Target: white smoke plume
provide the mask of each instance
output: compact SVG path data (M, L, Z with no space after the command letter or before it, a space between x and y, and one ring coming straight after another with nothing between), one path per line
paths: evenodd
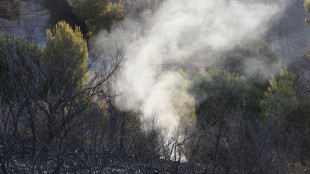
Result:
M271 22L280 16L287 3L283 0L254 0L166 0L154 14L146 13L138 20L132 19L126 19L121 25L115 26L111 33L101 32L96 39L95 44L98 49L102 50L103 54L108 54L115 49L116 45L121 45L125 47L127 60L118 75L119 79L114 91L122 94L117 103L121 109L138 110L143 114L142 120L146 120L155 118L162 127L171 131L175 130L179 123L180 119L177 107L182 98L174 98L177 96L184 96L188 94L185 92L180 95L176 93L187 80L176 71L163 72L160 65L165 65L167 64L172 66L187 62L201 66L214 63L214 55L233 48L235 44L240 43L246 38L263 36Z

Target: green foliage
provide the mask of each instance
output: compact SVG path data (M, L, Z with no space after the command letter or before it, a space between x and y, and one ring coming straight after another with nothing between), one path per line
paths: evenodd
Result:
M18 58L14 61L18 61L16 63L20 65L24 65L28 63L27 60L28 57L34 57L39 54L42 54L42 50L36 45L29 41L22 39L18 38L10 39L0 38L0 73L1 75L5 74L8 70L9 67L8 62L11 57Z
M85 80L87 67L86 63L88 58L88 53L87 44L85 40L83 40L83 36L78 27L76 27L75 32L66 22L62 21L56 25L55 31L47 30L47 40L45 48L45 63L47 67L51 72L49 82L49 86L53 85L53 88L57 88L63 85L68 89L78 84L78 86L82 85L83 80Z
M279 78L272 76L270 80L269 79L270 86L266 92L265 93L265 99L261 101L261 107L265 115L268 116L270 113L274 116L281 116L287 114L293 110L296 109L298 102L295 91L293 86L294 84L295 75L294 74L290 72L285 68L286 69L282 70Z
M8 95L15 95L16 92L23 93L20 90L24 84L23 82L31 81L31 79L34 75L32 71L34 67L39 65L39 62L43 54L42 50L36 45L26 40L17 38L15 39L10 39L0 38L0 87L3 94ZM27 79L21 79L22 77Z
M202 71L195 76L190 90L197 100L198 99L196 106L197 123L199 123L203 127L207 124L217 121L222 114L227 114L235 112L242 108L245 112L245 116L252 116L256 114L260 113L259 103L262 98L263 94L253 85L244 77L227 71L222 69L216 69L214 70L206 71Z
M304 4L303 5L307 13L310 14L310 0L304 0ZM305 21L307 24L310 24L310 19L306 18Z
M113 3L109 0L71 0L70 3L73 7L74 13L80 18L85 21L85 23L89 31L88 35L91 37L92 35L97 33L100 29L106 29L110 32L111 27L114 23L123 19L124 17L124 11L122 5L123 4L117 3L119 4Z

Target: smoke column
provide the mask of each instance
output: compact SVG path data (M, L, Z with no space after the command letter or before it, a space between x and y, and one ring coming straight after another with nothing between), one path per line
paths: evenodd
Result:
M109 54L115 50L115 45L124 45L126 52L126 61L118 75L119 79L114 91L122 94L118 100L118 105L121 109L138 110L142 113L142 121L155 118L160 126L170 131L175 130L179 124L180 120L176 106L188 94L179 90L186 81L177 71L163 71L161 66L166 64L175 65L186 62L190 62L194 63L203 60L204 64L200 66L214 63L214 55L223 51L230 50L235 44L240 43L246 38L263 36L271 22L280 17L287 3L283 0L279 1L263 0L166 0L154 14L146 13L142 15L140 19L127 19L121 24L115 27L111 33L101 32L96 39L95 44L105 55ZM177 96L183 96L176 99L176 91L182 94L177 94Z

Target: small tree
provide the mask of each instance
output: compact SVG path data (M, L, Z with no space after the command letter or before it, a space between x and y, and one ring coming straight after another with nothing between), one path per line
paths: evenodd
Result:
M117 69L123 61L123 52L119 48L115 55L112 54L109 62L94 58L97 66L92 68L92 71L87 71L93 63L89 61L86 66L87 54L87 49L86 44L81 35L78 31L74 31L64 22L60 22L57 26L55 31L48 31L48 40L42 56L42 51L27 41L16 39L0 40L0 136L0 173L14 173L18 172L31 173L62 173L70 170L87 171L78 167L86 163L93 164L93 161L87 161L84 154L89 153L91 158L96 162L94 157L99 153L93 153L94 148L101 149L100 154L105 149L101 146L104 142L103 135L104 130L97 129L98 118L102 112L92 106L96 105L95 101L100 95L103 102L107 98L104 94L102 85ZM81 154L77 154L73 162L71 154L80 153L79 149L86 149ZM52 167L46 167L51 159L55 159ZM88 142L90 136L93 141L96 146L91 146ZM13 165L11 165L13 161L19 161ZM98 139L98 134L101 139Z
M269 80L270 86L266 92L265 93L265 99L261 101L261 107L265 115L267 115L271 114L275 116L280 116L285 115L289 113L297 107L298 101L295 94L294 87L293 88L295 75L294 74L290 72L285 68L286 69L282 70L279 79L274 76Z
M47 30L47 40L45 50L45 62L48 68L54 72L49 79L49 86L53 86L54 89L61 89L64 84L67 88L73 85L65 85L68 84L77 83L81 85L84 78L79 77L81 76L85 76L85 72L87 68L88 51L86 41L83 40L83 36L78 27L76 27L75 31L64 21L60 21L56 26L55 31ZM63 78L57 78L59 77L65 77Z

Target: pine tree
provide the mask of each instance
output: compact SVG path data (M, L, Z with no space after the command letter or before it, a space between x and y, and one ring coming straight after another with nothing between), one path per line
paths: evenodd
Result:
M265 115L272 115L276 117L278 116L282 116L289 113L295 109L296 109L298 102L295 91L293 86L294 84L295 75L287 70L288 69L283 69L285 70L282 70L279 78L278 79L274 76L269 80L270 86L266 92L265 93L265 99L261 101L261 107Z
M83 40L83 36L78 26L75 31L64 21L60 21L56 26L55 31L47 30L47 40L45 50L45 62L48 69L53 72L50 76L49 83L49 87L53 86L53 88L62 88L61 86L65 85L66 88L70 88L73 86L81 85L86 76L88 53L87 44L85 40Z

